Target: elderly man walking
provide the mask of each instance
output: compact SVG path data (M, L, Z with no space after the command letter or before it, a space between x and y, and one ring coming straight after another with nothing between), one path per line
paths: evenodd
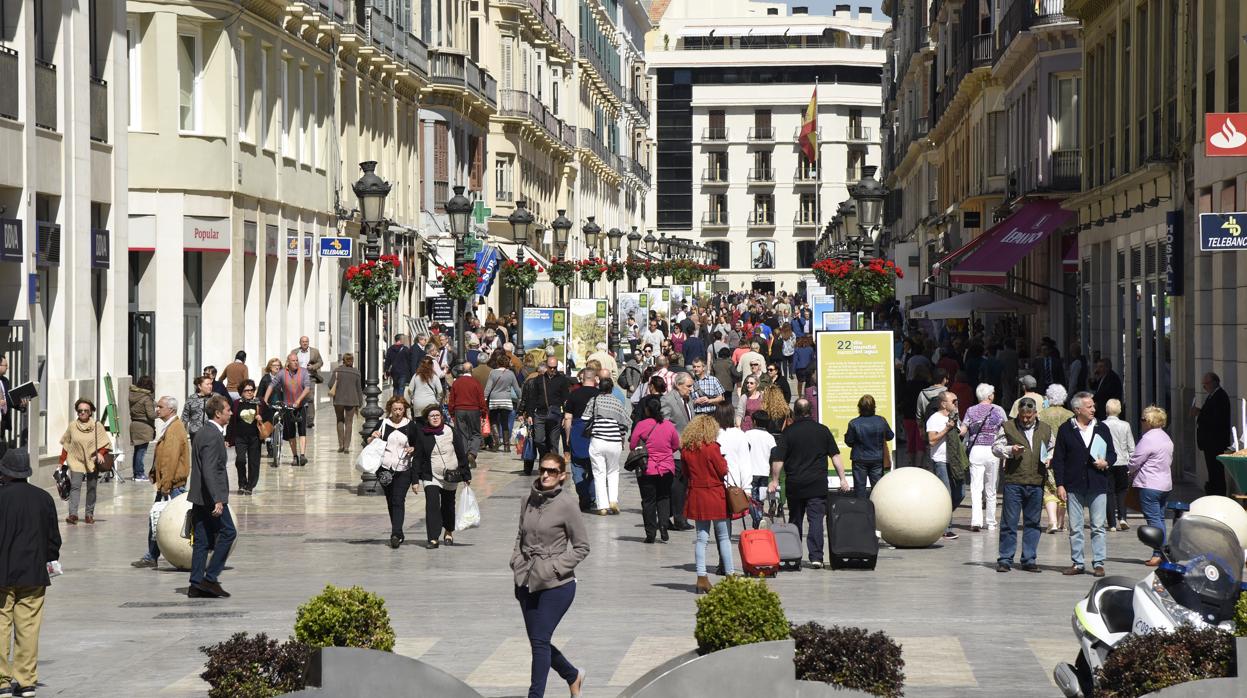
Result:
M1021 569L1028 572L1040 572L1037 562L1037 548L1042 532L1040 521L1042 511L1047 460L1051 457L1054 446L1054 436L1050 427L1038 421L1036 403L1031 398L1023 398L1019 404L1017 418L1004 423L994 440L991 452L1005 460L1003 508L999 535L997 572L1009 572L1012 567L1017 546L1017 527L1019 514L1023 522Z
M156 418L155 454L150 479L156 490L155 502L170 500L185 492L190 470L190 447L185 426L177 416L177 399L166 395L158 400L156 406ZM149 515L147 551L143 557L130 564L137 568L156 568L160 552Z
M26 450L6 450L0 445L0 512L0 579L0 695L36 696L38 649L46 588L50 585L48 563L58 560L61 543L55 503L46 491L27 482L32 473Z
M316 384L324 382L319 372L323 366L323 359L320 352L315 347L311 347L309 337L303 335L299 340L299 346L291 350L290 354L296 355L299 367L307 371L310 381L310 391L304 411L304 425L307 432L313 431L315 422L315 413L317 406ZM301 438L300 452L306 455L305 438Z
M1105 531L1109 464L1117 460L1109 427L1095 419L1095 406L1093 393L1081 391L1070 400L1076 418L1060 425L1056 435L1052 465L1058 498L1067 503L1072 566L1062 572L1066 575L1079 575L1085 572L1083 521L1085 513L1089 510L1091 522L1092 561L1095 577L1105 577L1104 565L1107 555Z

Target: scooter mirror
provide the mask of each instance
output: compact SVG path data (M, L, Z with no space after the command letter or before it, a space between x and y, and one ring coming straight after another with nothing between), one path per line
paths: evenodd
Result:
M1137 528L1137 534L1139 541L1157 550L1161 549L1164 542L1164 534L1163 530L1157 527L1144 525Z

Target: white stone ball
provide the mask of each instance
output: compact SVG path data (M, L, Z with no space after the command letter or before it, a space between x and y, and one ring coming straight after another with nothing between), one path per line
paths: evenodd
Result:
M936 475L921 467L902 467L885 474L871 491L870 498L875 508L877 526L884 540L893 546L918 548L930 546L940 539L950 522L952 514L951 498L946 487Z
M1236 501L1228 497L1216 495L1208 495L1197 499L1190 504L1189 514L1203 516L1214 519L1229 526L1235 533L1242 547L1247 548L1247 511Z
M162 554L169 563L182 570L190 570L193 550L191 540L182 538L181 533L184 520L191 507L187 494L183 493L171 500L162 512L156 528L157 543Z

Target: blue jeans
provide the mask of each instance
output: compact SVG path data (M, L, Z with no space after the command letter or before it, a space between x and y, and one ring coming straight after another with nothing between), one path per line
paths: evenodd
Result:
M592 471L591 463L588 457L582 459L572 456L569 461L573 480L581 507L585 509L600 508L606 508L607 503L598 503L595 507L595 493L591 477Z
M726 519L712 521L704 520L695 521L696 534L695 545L695 556L696 572L698 576L706 576L706 567L705 554L712 523L715 532L720 560L723 564L727 575L731 575L734 569L731 551L730 529Z
M531 666L529 698L544 698L549 669L554 669L569 685L577 679L579 672L552 643L552 635L574 600L576 585L575 580L561 586L531 593L527 587L515 587L515 596L520 604L531 649Z
M148 550L142 559L153 561L159 560L160 555L160 551L154 531L150 525L150 515L148 518ZM167 496L157 492L155 496L154 503L166 499L173 499L185 492L187 488L181 487L175 487Z
M133 478L137 479L145 477L145 471L143 465L144 458L149 445L146 443L135 445L133 449Z
M217 582L219 576L224 569L229 553L237 535L228 504L225 504L219 517L212 516L212 507L200 505L192 505L192 514L194 522L194 533L192 567L190 578L190 584L198 584L202 582ZM209 560L209 549L213 550Z
M768 500L768 491L769 477L765 476L754 476L751 481L750 490L751 503L750 506L750 513L752 521L752 528L757 530L765 513L764 510L765 505Z
M949 493L951 498L953 512L959 506L963 498L963 482L951 478L947 463L932 460L928 460L929 465L927 469L935 474L945 486ZM951 519L946 531L952 532Z
M1091 527L1092 566L1103 566L1107 556L1106 535L1106 521L1107 495L1103 493L1093 495L1086 492L1071 492L1067 496L1068 521L1070 536L1071 560L1075 566L1084 567L1084 534L1083 530L1084 512L1089 509Z
M1044 491L1041 485L1004 484L1003 507L999 537L998 562L1012 566L1017 544L1017 520L1021 513L1023 524L1023 547L1021 557L1021 565L1031 565L1036 563L1037 547L1042 532L1040 524Z
M852 467L854 494L855 498L868 498L867 479L872 489L883 476L883 462L864 462L852 461Z
M1139 488L1139 493L1141 508L1147 525L1154 526L1165 532L1165 518L1164 513L1167 503L1169 492L1144 488ZM1161 551L1153 549L1153 557L1161 556Z

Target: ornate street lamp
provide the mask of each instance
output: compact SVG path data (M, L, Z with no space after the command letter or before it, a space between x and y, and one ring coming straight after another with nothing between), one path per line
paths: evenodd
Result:
M625 234L617 227L612 227L606 234L609 246L612 263L619 263L621 243ZM611 321L608 325L608 339L610 347L618 347L617 322ZM611 279L611 313L617 312L617 279Z
M466 248L465 244L473 207L471 200L464 196L465 187L457 185L453 188L454 196L446 202L444 207L448 216L450 228L455 241L455 267L462 269L467 261L465 254ZM465 317L467 310L467 299L456 300L455 336L457 360L462 361L466 354L465 331Z
M571 220L566 217L566 210L560 209L556 211L558 215L551 223L551 227L553 231L553 243L555 252L554 256L559 259L565 258L570 230L573 224ZM561 306L563 302L564 291L563 287L559 287L559 302Z
M602 231L600 226L596 224L594 216L589 216L586 223L582 228L582 232L588 252L588 257L591 262L597 260L599 241L600 235ZM589 296L594 298L594 289L595 283L590 282L589 284Z
M363 374L363 384L364 404L361 410L363 421L360 436L364 443L379 426L383 411L379 404L380 387L377 360L380 351L371 345L377 332L377 306L361 302L358 310L360 330L359 345L360 367ZM377 261L381 252L381 236L384 230L384 207L391 185L375 174L376 161L366 161L359 164L363 174L352 188L359 201L359 208L361 212L361 229L366 235L363 247L363 256L366 261ZM358 490L358 494L380 494L375 475L364 473Z
M886 197L886 193L882 183L873 178L877 168L873 166L862 166L863 178L850 188L850 193L855 203L858 214L858 227L862 236L868 240L872 249L877 240L880 227L883 203Z
M652 255L656 251L659 240L654 234L653 230L649 229L646 236L643 239L646 252Z
M627 250L628 258L633 258L637 256L642 240L642 235L638 232L636 224L631 227L631 231L627 236Z
M617 227L613 227L607 232L607 237L612 260L618 260L622 240L624 233Z
M512 240L517 246L517 262L522 265L526 259L524 249L530 238L534 229L534 217L531 212L527 210L526 201L515 201L515 209L508 217L512 232ZM526 292L515 289L519 301L516 305L523 306L527 303ZM522 347L522 322L516 340L516 346Z

